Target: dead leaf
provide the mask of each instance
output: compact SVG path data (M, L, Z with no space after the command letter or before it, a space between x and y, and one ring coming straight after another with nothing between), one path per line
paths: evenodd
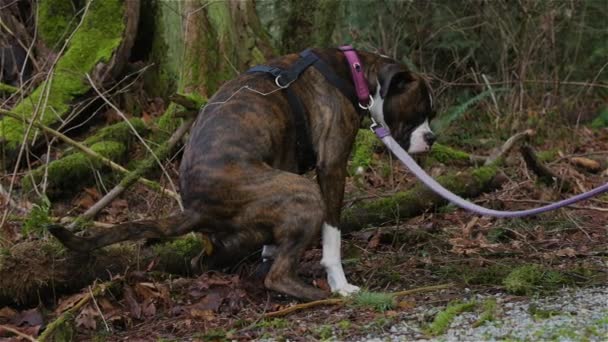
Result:
M570 162L574 165L582 168L590 172L595 173L601 171L601 165L598 161L591 159L583 157L572 157L571 159L570 157Z
M132 288L126 284L125 283L123 295L124 293L124 298L126 302L132 317L136 319L141 319L142 315L142 309L135 297L135 295Z
M84 307L75 319L76 326L91 330L96 330L97 325L96 319L99 315L98 311L90 304Z
M213 319L215 315L214 314L211 310L207 310L191 309L190 311L190 315L194 318L202 319L207 320L211 320Z
M0 319L9 320L13 319L13 317L17 315L17 312L14 310L8 307L2 307L4 308L0 309Z
M14 320L11 322L17 326L29 325L27 326L38 326L43 325L44 321L42 316L38 309L32 309L21 312L12 319Z
M573 248L568 247L559 250L554 253L556 256L563 257L576 257L577 253L576 252Z
M157 312L155 303L153 298L147 298L142 304L142 314L146 317L152 317L157 314L155 313Z
M326 279L324 278L319 278L314 280L313 281L313 285L325 291L330 292L331 290L329 285Z
M58 315L70 309L86 296L89 294L87 293L79 293L74 295L73 295L65 299L60 300L60 302L56 309L54 311L55 314Z
M223 299L219 292L212 292L206 296L201 299L195 306L197 309L204 310L210 310L215 311L217 312L223 301Z
M380 242L381 232L379 228L378 231L377 229L369 240L367 247L368 248L372 250L376 249L379 246Z
M416 307L416 302L414 301L402 300L404 301L399 301L397 304L398 307L403 310L411 310Z

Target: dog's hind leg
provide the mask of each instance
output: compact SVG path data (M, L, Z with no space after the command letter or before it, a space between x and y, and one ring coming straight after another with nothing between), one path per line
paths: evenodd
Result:
M270 225L273 239L264 243L273 243L276 247L273 263L264 281L267 288L299 298L307 300L314 300L327 297L328 293L303 282L296 274L300 258L306 249L319 237L325 214L325 208L318 186L312 181L302 176L290 173L274 170L259 176L259 182L251 181L256 191L255 201L250 204L242 216L242 220Z

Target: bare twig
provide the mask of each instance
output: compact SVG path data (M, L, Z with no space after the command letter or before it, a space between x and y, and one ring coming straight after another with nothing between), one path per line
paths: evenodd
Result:
M502 146L498 151L487 158L484 164L489 165L504 157L505 155L509 153L514 146L520 141L528 138L534 134L534 130L529 129L523 132L520 132L510 137Z
M562 189L566 190L571 189L571 184L566 180L557 175L542 162L538 159L534 151L528 144L521 146L520 151L528 168L534 172L538 176L539 180L548 185L558 184Z
M124 113L109 100L97 87L94 83L89 74L85 74L91 86L94 90L110 107L116 111L130 127L133 133L148 151L158 164L160 168L165 175L172 189L175 196L172 196L177 202L179 206L182 211L184 210L183 205L180 198L177 194L177 190L175 184L160 160L155 153L140 135L130 122Z
M284 309L278 311L270 312L264 315L265 318L270 318L284 316L297 311L314 307L325 305L342 305L351 301L353 297L345 297L341 298L334 298L326 299L304 303L294 305ZM419 288L396 292L389 294L395 297L400 297L413 294L441 290L455 286L452 284L443 284L441 285L437 285Z

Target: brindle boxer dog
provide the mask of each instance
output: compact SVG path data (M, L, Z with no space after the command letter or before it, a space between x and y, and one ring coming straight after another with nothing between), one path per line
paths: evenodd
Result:
M309 66L290 87L300 99L306 110L311 141L316 155L316 182L298 173L295 128L290 106L284 92L278 90L273 79L261 73L243 74L223 85L194 123L181 163L180 172L181 196L186 211L161 220L125 223L88 237L78 237L59 225L49 229L67 248L84 252L129 239L154 238L181 235L191 231L209 233L215 248L211 259L216 266L233 264L265 245L264 257L275 259L264 281L266 288L306 300L314 300L328 296L326 292L304 283L296 275L299 259L303 253L322 233L323 253L321 263L326 269L331 290L345 296L360 289L347 282L341 265L339 224L349 155L361 122L361 117L352 102L326 80L316 68ZM428 151L435 138L428 125L433 113L430 92L424 80L396 61L380 55L358 51L374 102L370 110L372 118L386 127L406 151L415 153ZM349 66L342 52L337 49L314 49L315 53L346 81L351 82ZM299 57L295 53L270 61L269 65L287 68Z

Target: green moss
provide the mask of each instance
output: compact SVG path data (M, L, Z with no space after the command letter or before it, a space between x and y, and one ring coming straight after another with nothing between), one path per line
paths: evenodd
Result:
M154 246L154 250L158 255L159 262L162 263L162 269L179 270L188 270L190 267L190 261L204 250L204 243L198 234L189 234L185 236L165 243L159 244Z
M0 93L6 93L10 94L15 93L18 91L18 88L2 83L0 83Z
M591 125L592 128L599 128L608 127L608 107L605 107L599 114L592 122Z
M89 84L84 74L94 72L97 65L102 62L108 62L121 42L124 29L123 9L123 2L119 0L105 0L101 1L93 1L81 26L74 35L65 53L59 60L51 77L40 85L25 99L12 110L26 118L32 117L37 110L38 104L47 101L43 112L38 116L43 124L50 125L68 113L72 101L90 89ZM7 152L14 151L21 143L26 128L20 121L10 118L4 118L0 123L0 135L5 141Z
M77 21L74 3L69 0L42 0L38 2L38 9L37 28L40 37L48 47L54 50L59 50L63 42L69 37L71 29L75 27Z
M351 175L355 175L360 167L361 168L365 169L370 167L373 162L373 155L375 150L383 144L381 142L372 131L365 129L360 129L358 133L354 144L349 171Z
M94 175L91 169L99 169L103 167L103 163L96 158L88 156L81 152L71 154L60 159L50 162L47 167L48 186L48 195L53 197L58 194L80 190L73 187L77 184L85 184L94 180ZM98 154L112 160L117 161L122 160L126 155L127 150L125 144L111 141L94 143L90 148ZM25 191L29 191L33 188L32 179L37 183L41 182L46 171L43 166L31 172L31 174L23 178L22 185Z
M541 151L537 152L536 155L540 162L550 162L554 160L558 157L558 151L555 149L551 149L553 150Z
M498 167L494 165L490 165L488 166L481 167L474 170L473 169L472 175L479 184L486 184L490 182L496 175L498 171Z
M560 285L567 283L567 278L559 272L545 269L539 265L531 264L520 266L511 271L503 281L506 290L511 293L521 295L529 295L542 289L549 290L557 288Z
M440 163L448 164L446 163L468 162L470 157L469 158L469 154L462 151L453 149L445 145L439 144L434 144L429 154L429 158Z
M361 291L354 296L351 303L353 306L360 307L370 308L380 312L383 312L394 308L396 303L395 302L395 297L389 293L375 292Z
M358 227L361 222L365 222L369 224L381 223L394 220L400 217L411 217L414 215L430 208L434 205L438 206L446 203L446 201L422 184L418 184L408 191L399 192L394 194L389 197L371 200L343 210L342 219L344 229L349 230L351 225ZM451 174L443 176L437 178L437 181L452 192L463 197L468 197L472 194L478 194L493 178L498 170L496 166L484 166L473 170L470 174Z
M39 204L35 205L32 209L28 214L23 223L23 233L27 235L34 234L37 236L41 236L45 230L44 231L44 226L48 224L52 223L50 212L51 205L50 201L45 197L44 200Z
M489 298L484 301L483 306L483 311L480 315L477 321L473 323L472 327L477 327L482 325L487 322L494 321L497 309L497 303L495 298Z
M465 302L467 303L452 302L442 311L437 314L434 319L432 323L427 327L427 332L432 335L439 335L445 333L449 327L454 318L458 315L464 312L473 311L476 305L476 302Z
M90 146L99 142L106 141L110 141L129 142L134 135L133 131L129 123L132 125L139 134L145 134L147 130L146 124L140 118L132 118L128 123L124 121L108 126L102 128L92 136L83 141L85 145Z

